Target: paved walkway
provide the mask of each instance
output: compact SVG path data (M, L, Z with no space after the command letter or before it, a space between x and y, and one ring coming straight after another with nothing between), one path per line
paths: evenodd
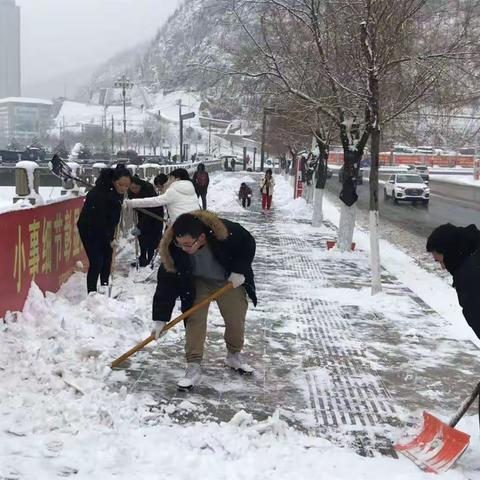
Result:
M368 260L361 252L344 256L326 250L326 240L335 237L335 226L326 225L320 229L312 229L307 222L283 218L279 211L264 215L259 209L259 200L254 198L252 209L235 215L225 212L219 214L239 222L252 232L257 241L257 254L254 267L260 304L248 312L245 354L255 369L255 376L243 377L222 367L225 354L222 320L216 306L211 305L203 382L193 392L183 393L177 392L176 383L184 370L183 347L183 327L169 334L155 346L139 353L126 368L130 378L129 391L150 391L158 403L152 405L152 422L157 414L168 413L175 422L206 421L228 421L242 408L261 421L279 407L283 418L298 429L330 439L338 444L352 446L363 455L385 454L394 455L390 441L408 421L418 420L422 409L447 415L454 410L475 382L480 360L480 353L473 344L445 339L442 334L443 320L395 278L383 271L383 283L386 294L377 306L372 300L359 301L358 291L370 285Z

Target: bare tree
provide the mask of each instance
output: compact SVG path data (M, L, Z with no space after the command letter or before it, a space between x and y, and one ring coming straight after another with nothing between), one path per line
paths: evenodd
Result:
M162 139L162 132L161 125L159 121L153 118L149 118L144 121L143 128L143 135L148 145L153 151L153 155L156 156L157 148L161 145Z
M373 294L381 289L378 238L378 173L381 127L410 111L421 101L426 105L435 89L442 85L451 85L453 66L462 62L478 66L478 36L479 2L472 0L457 1L451 0L385 0L381 2L372 0L251 0L232 3L232 12L251 43L254 52L243 52L228 73L240 76L243 81L266 82L278 97L293 96L313 110L318 111L337 126L344 151L343 183L340 197L343 202L339 232L339 247L344 250L350 247L355 222L356 180L364 149L371 134L370 205ZM251 15L252 7L258 16Z

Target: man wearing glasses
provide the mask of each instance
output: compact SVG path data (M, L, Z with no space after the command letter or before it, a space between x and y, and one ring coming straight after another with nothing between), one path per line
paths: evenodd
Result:
M154 328L152 333L158 338L164 326L170 319L177 297L180 297L182 313L230 282L235 286L217 299L217 304L225 323L225 332L224 336L227 349L225 364L240 373L252 374L254 369L242 359L241 353L244 343L244 325L248 306L247 294L255 306L257 301L252 266L256 245L253 236L239 224L218 217L211 212L197 211L179 216L172 226L165 233L160 246L162 264L158 273L157 289L154 298L153 310ZM185 375L178 383L179 390L188 390L200 381L203 355L207 328L208 306L193 314L185 321L186 337L185 349L187 364ZM173 282L171 272L176 272Z

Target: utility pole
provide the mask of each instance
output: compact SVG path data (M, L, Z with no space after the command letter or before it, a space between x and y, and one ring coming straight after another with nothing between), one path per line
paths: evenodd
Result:
M180 151L179 149L180 155L180 164L183 160L183 127L182 110L181 99L178 100L179 110L179 130L180 128L179 135L179 141Z
M211 123L209 123L209 129L208 146L208 154L210 157L211 151L211 134L212 130Z
M184 158L183 139L183 121L189 119L196 117L194 112L190 112L186 114L182 114L182 108L181 99L178 100L179 109L179 113L180 141L180 161L182 162Z
M163 157L163 150L162 131L161 114L161 110L159 108L158 112L159 130L159 138L160 154L160 158Z
M260 168L262 172L264 171L265 151L265 147L266 129L267 109L268 108L264 107L263 110L262 132L261 151L261 163Z
M111 121L111 144L112 156L114 153L114 117L112 114Z
M124 150L126 153L128 144L127 141L127 130L126 107L126 90L134 87L134 83L129 80L124 74L121 78L117 79L113 85L118 88L122 88L123 106L123 121L124 143Z

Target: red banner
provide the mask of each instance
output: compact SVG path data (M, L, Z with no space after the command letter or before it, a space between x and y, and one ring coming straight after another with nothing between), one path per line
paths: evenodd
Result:
M0 272L1 276L0 303L0 318L4 316L7 311L17 311L22 309L33 279L42 291L57 291L65 280L73 273L78 261L86 262L86 258L76 225L85 198L81 197L43 206L0 214Z
M301 165L301 157L297 157L296 165L295 178L294 195L294 199L298 198L302 196L303 188L302 176Z

